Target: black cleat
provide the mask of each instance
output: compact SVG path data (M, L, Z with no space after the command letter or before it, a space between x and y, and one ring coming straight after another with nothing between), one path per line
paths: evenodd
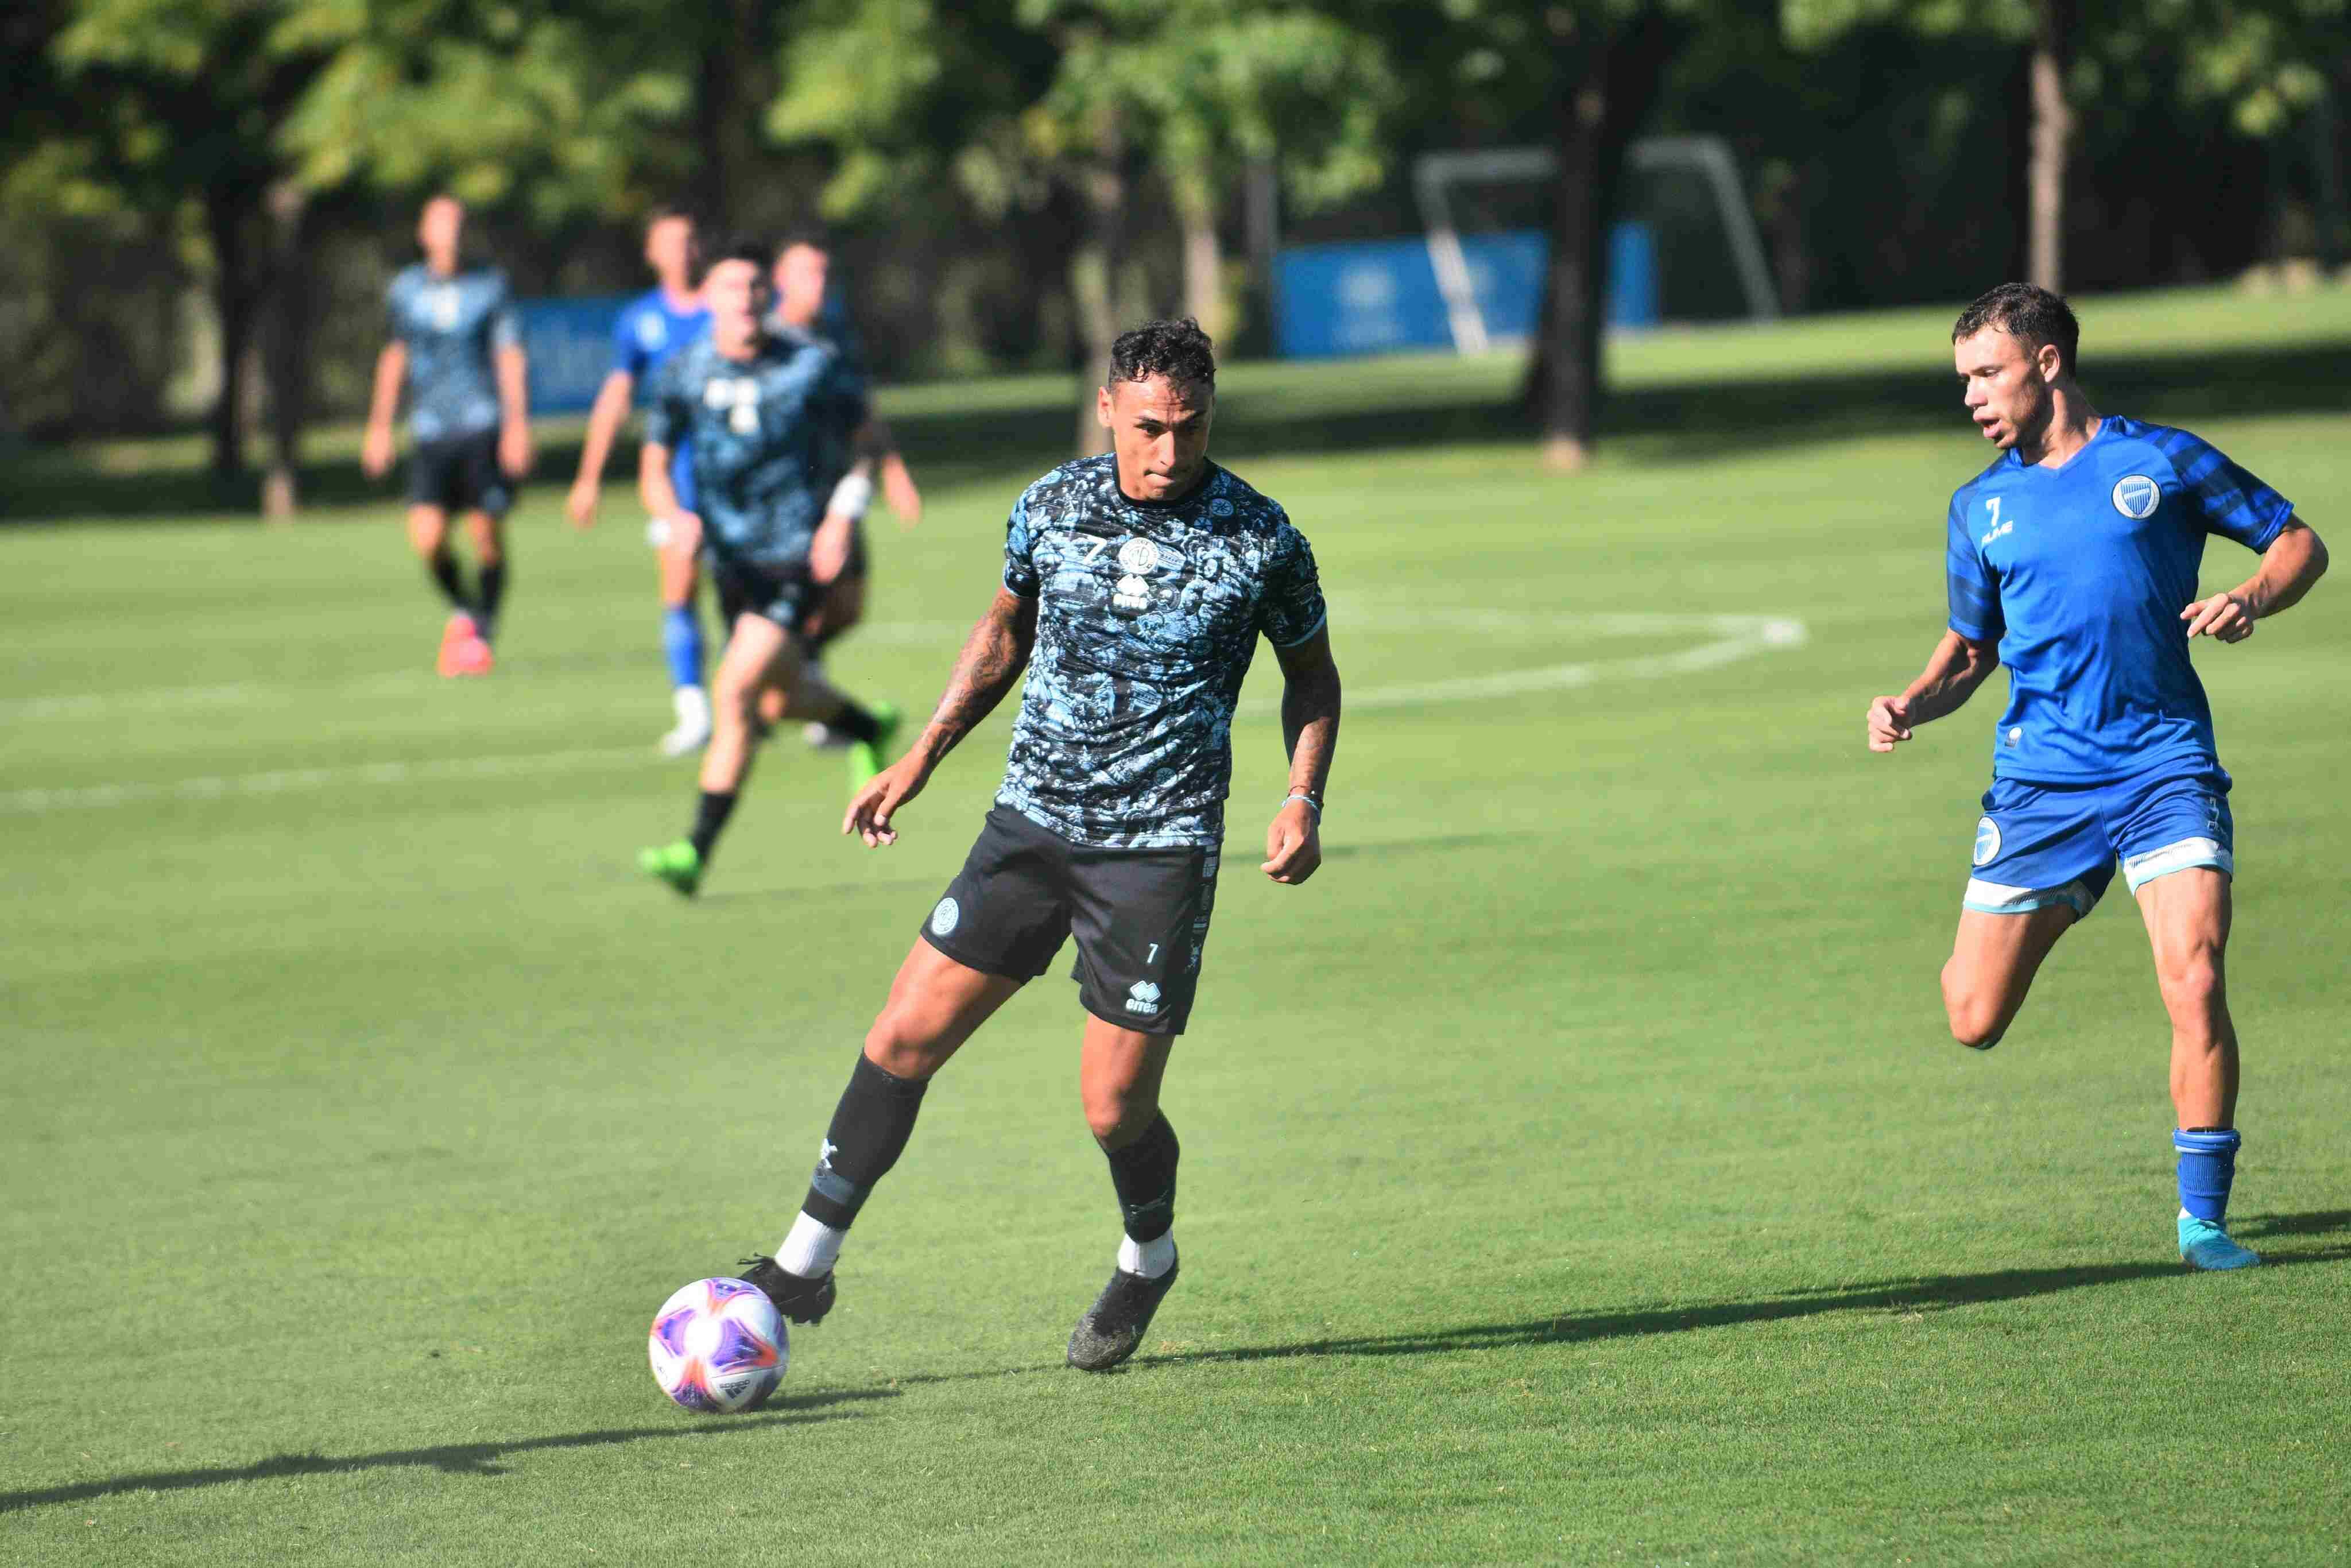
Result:
M766 1294L783 1317L795 1323L812 1325L820 1322L835 1303L837 1292L832 1270L812 1280L784 1270L772 1257L762 1255L739 1260L746 1267L741 1278L758 1286Z
M1155 1280L1116 1270L1103 1291L1077 1323L1068 1344L1067 1362L1073 1368L1092 1372L1107 1371L1127 1359L1136 1351L1159 1305L1176 1279L1177 1266L1171 1265L1166 1273Z

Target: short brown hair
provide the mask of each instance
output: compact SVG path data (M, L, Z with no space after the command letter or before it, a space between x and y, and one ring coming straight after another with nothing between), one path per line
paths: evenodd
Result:
M1960 314L1952 330L1952 342L1963 341L1989 326L2011 335L2034 350L2044 343L2058 348L2062 371L2069 375L2076 371L2079 323L2065 300L2056 293L2029 283L2009 282L1982 294Z

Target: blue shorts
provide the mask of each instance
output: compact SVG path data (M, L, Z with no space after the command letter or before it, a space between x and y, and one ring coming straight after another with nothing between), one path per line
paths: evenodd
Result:
M2233 822L2227 798L2231 780L2219 767L2199 765L2187 769L2160 768L2116 781L2072 786L1997 779L1984 795L1964 907L1980 912L2014 915L2064 903L2085 917L2107 888L2118 860L2131 892L2158 877L2189 868L2210 867L2233 875Z

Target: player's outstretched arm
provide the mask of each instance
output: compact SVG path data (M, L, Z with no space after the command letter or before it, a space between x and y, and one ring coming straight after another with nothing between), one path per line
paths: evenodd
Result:
M1911 738L1915 727L1946 716L1964 705L1998 665L1997 642L1968 637L1948 629L1919 676L1901 694L1874 697L1865 720L1868 748L1876 752L1890 752L1900 743Z
M579 471L568 498L567 511L575 527L584 529L592 527L597 519L601 479L612 444L622 422L627 418L635 380L627 371L615 370L608 373L592 405L584 440Z
M2189 638L2208 634L2223 643L2238 643L2252 635L2257 621L2281 612L2300 601L2328 567L2327 551L2316 533L2297 517L2291 517L2262 555L2261 566L2254 575L2232 591L2191 602L2180 612Z
M919 794L937 765L956 744L992 712L1020 678L1034 645L1038 601L999 588L993 603L969 634L936 712L906 755L860 789L851 801L841 831L861 837L868 848L894 843L893 812Z
M378 478L390 469L393 455L393 421L406 369L406 346L396 340L387 342L380 353L373 374L371 400L362 448L362 469L370 478Z
M1342 705L1342 689L1326 628L1295 646L1275 650L1285 679L1282 711L1285 743L1290 762L1289 794L1268 831L1267 859L1259 868L1279 883L1296 886L1309 879L1320 865L1319 823L1324 793L1334 754Z

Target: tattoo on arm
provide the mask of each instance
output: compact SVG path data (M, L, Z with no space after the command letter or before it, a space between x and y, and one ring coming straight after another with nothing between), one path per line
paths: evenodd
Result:
M1024 671L1034 642L1037 603L1003 590L967 638L952 676L922 741L934 764L993 712Z

